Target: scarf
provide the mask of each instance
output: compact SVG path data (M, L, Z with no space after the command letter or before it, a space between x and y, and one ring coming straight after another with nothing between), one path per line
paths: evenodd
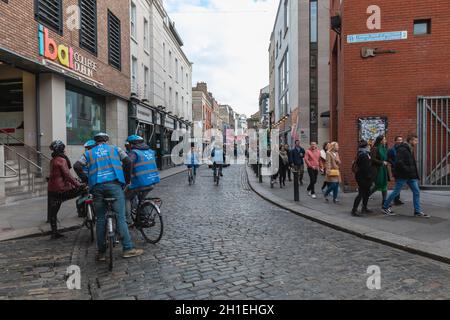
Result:
M52 158L60 157L66 160L69 170L72 168L70 159L63 153L53 152L51 156L52 156Z
M280 151L279 153L281 158L282 158L284 164L287 164L289 160L288 161L288 156L286 151L284 150L285 151Z

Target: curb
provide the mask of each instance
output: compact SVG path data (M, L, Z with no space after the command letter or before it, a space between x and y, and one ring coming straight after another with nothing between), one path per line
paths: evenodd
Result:
M431 247L426 245L419 241L383 231L378 231L371 228L353 223L337 217L327 215L319 211L304 207L298 204L286 203L286 200L280 198L272 194L254 183L248 176L253 173L248 171L251 169L246 165L246 171L248 183L251 189L259 196L265 200L279 207L311 221L324 225L338 231L344 232L358 237L367 240L388 246L431 259L448 264L450 264L450 250L447 248L440 248L436 246Z
M37 237L50 236L51 232L43 230L41 225L37 227L33 227L14 230L5 232L2 234L0 234L0 243L3 242L13 240L17 240ZM81 220L77 224L74 223L62 228L58 229L59 232L68 232L77 230L82 228L83 224ZM179 172L176 172L160 178L163 180L185 172L188 169L184 169Z

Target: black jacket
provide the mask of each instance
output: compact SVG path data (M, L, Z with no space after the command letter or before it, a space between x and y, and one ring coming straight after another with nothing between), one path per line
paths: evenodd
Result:
M402 143L396 147L397 154L395 166L395 175L397 179L419 179L419 175L416 162L413 151L410 145L406 143Z
M305 154L306 153L304 148L301 147L300 146L298 150L295 146L294 148L290 150L289 155L289 161L290 165L295 165L299 166L304 164L304 160Z
M372 164L372 160L368 152L360 151L358 151L358 155L356 160L358 168L358 172L355 174L355 178L359 185L371 185L373 180Z

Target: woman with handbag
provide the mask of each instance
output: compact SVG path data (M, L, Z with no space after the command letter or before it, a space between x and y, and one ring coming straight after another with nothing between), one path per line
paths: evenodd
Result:
M50 163L50 176L48 182L48 200L51 229L51 239L57 239L63 237L63 235L57 231L57 215L63 202L77 197L82 193L85 188L85 186L76 180L70 173L71 165L70 161L65 153L65 145L62 141L56 140L50 144L50 150L52 150L52 159Z
M281 144L279 151L279 180L280 188L281 188L285 185L287 170L289 166L288 152L285 150L285 146Z
M341 162L338 151L339 151L339 146L337 142L332 142L327 152L326 163L325 170L326 168L326 181L328 186L324 194L325 199L328 203L329 200L328 197L332 191L333 193L333 202L338 204L339 200L337 199L339 190L339 185L341 181L340 168Z

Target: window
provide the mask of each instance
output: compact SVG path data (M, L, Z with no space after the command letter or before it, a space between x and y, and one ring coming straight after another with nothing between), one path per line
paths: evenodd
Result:
M35 17L37 21L45 25L53 30L58 33L62 35L63 31L63 19L62 4L62 0L35 0Z
M108 10L108 61L110 65L121 71L121 28L120 21L113 13Z
M180 93L176 92L175 97L175 103L176 103L175 107L175 111L178 115L179 111L179 94Z
M69 145L81 145L97 133L106 131L106 110L104 97L93 94L71 86L67 86L66 95L66 112L67 134L67 141Z
M189 77L187 72L186 75L186 85L189 89L190 84L189 83Z
M317 66L317 56L315 55L311 55L310 58L310 67L312 68L316 68Z
M175 58L175 77L177 83L179 79L179 63L177 58Z
M166 86L166 82L163 83L164 97L164 105L166 108L167 104L167 97Z
M279 95L280 97L279 102L281 107L280 110L280 117L287 114L289 102L289 64L288 51L286 51L281 62L279 66Z
M135 93L137 93L137 60L133 55L132 60L131 72L131 76L132 84L131 82L132 87L132 91Z
M80 34L80 47L87 50L95 55L97 54L97 0L80 0L81 25Z
M317 43L318 39L318 11L317 0L312 0L310 3L310 42L313 43Z
M422 35L431 34L431 19L425 19L423 20L415 20L414 23L414 35Z
M169 108L172 109L173 109L172 100L172 89L173 88L169 87Z
M284 21L285 35L287 31L289 26L289 11L288 6L289 8L289 4L288 0L285 0L284 5Z
M164 42L163 44L163 66L165 72L166 69L166 46Z
M132 1L131 4L131 14L130 18L131 26L131 35L136 41L137 37L137 33L136 18L136 6Z
M183 78L184 72L184 68L185 67L181 66L181 83L183 88L184 86L184 76Z
M144 19L144 49L149 49L149 28L148 21L145 17Z
M169 49L169 75L172 75L172 53Z
M184 96L182 96L181 101L181 108L183 109L184 107ZM182 115L184 115L184 112L182 112ZM185 110L181 110L183 111Z
M148 67L144 67L144 98L148 99L149 95L148 96L149 80L149 69Z

